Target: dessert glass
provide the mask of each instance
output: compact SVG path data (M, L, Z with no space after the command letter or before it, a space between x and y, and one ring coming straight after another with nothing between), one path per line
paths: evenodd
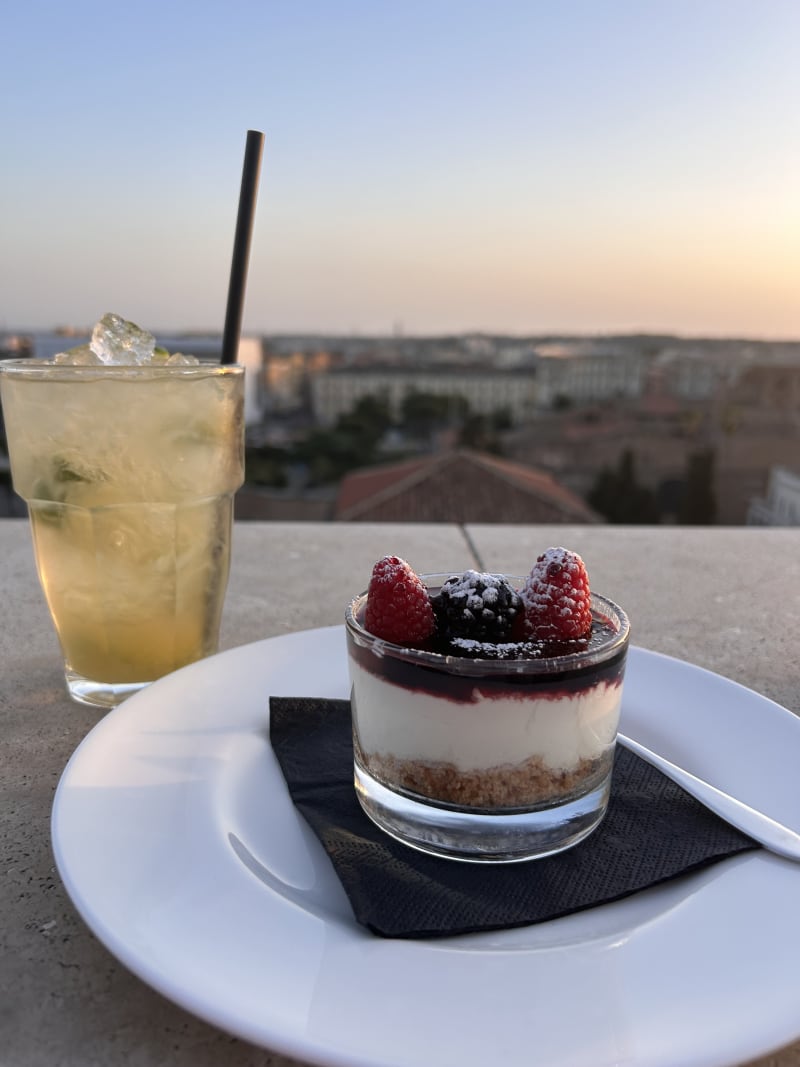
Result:
M402 842L427 853L466 861L515 862L557 853L582 841L598 826L607 810L629 637L629 622L623 610L602 596L592 593L593 637L584 648L548 658L492 659L464 658L397 645L371 635L363 626L366 592L348 605L345 622L351 685L355 789L362 808L379 827ZM432 595L449 575L422 575ZM518 589L525 579L508 576Z
M14 487L28 505L38 573L62 649L68 693L75 701L108 709L154 679L217 651L222 606L228 579L234 492L243 483L243 366L231 365L56 365L27 359L0 362L0 386Z

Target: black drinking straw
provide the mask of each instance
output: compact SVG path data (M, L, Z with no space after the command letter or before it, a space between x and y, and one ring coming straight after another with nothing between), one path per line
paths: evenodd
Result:
M264 134L250 129L247 134L239 202L231 268L221 358L222 365L236 363L240 336L250 248L262 154Z

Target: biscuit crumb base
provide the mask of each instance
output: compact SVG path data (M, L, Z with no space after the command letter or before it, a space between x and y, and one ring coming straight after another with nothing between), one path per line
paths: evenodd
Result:
M505 764L487 769L471 771L460 770L453 763L416 760L402 760L386 754L364 754L358 749L357 756L366 770L387 787L459 807L487 809L515 809L546 805L553 802L562 802L574 794L584 794L610 771L612 756L610 752L596 759L582 759L572 770L554 769L546 765L539 756L533 756L518 764Z

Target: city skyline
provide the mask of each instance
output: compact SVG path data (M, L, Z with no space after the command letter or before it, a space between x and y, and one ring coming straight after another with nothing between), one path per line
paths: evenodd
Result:
M111 309L152 328L221 331L246 129L266 132L243 330L252 333L392 334L398 324L411 337L479 331L512 335L654 333L709 337L800 338L800 207L796 193L800 176L800 77L793 52L800 27L800 6L789 0L671 0L645 6L625 0L564 4L441 0L435 3L302 0L292 5L250 2L154 4L115 11L113 28L96 0L59 8L34 0L11 16L0 84L5 102L0 124L5 163L0 174L0 329L46 329L63 324L86 326Z

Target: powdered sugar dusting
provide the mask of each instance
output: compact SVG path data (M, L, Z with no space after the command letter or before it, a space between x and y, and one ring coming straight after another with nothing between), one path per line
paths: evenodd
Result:
M540 636L568 638L577 637L586 632L591 624L591 615L589 582L584 563L579 554L559 546L549 548L539 556L522 590L527 620L533 632Z
M451 637L472 639L496 643L510 640L513 623L522 606L520 596L504 575L481 572L469 569L460 574L451 574L443 584L434 602L440 633Z
M450 639L448 646L448 654L475 659L510 660L540 658L546 654L546 646L544 642L490 642L457 637Z
M374 567L372 577L372 581L382 584L392 585L399 580L402 580L411 570L410 565L403 559L397 556L390 555L382 558Z
M432 606L428 592L422 581L406 561L396 556L385 556L374 565L369 586L365 614L365 626L374 635L399 644L413 644L425 641L434 632L435 624Z
M499 587L505 580L503 575L485 573L472 570L467 570L460 574L454 574L447 578L446 584L453 595L465 595L469 596L473 594L475 584L480 581L484 586L483 600L491 603L497 600Z

